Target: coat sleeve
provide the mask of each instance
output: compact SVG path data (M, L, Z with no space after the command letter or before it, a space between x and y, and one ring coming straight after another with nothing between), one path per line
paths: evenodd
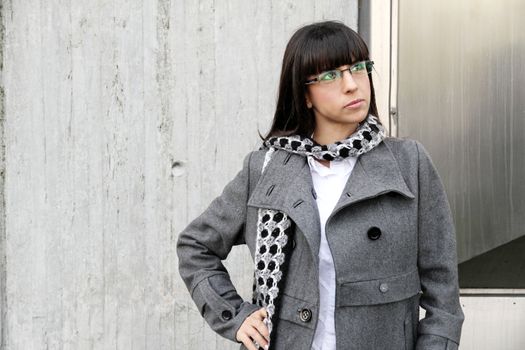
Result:
M256 305L243 301L233 285L226 269L221 261L227 257L233 246L245 242L243 237L249 188L249 173L250 153L245 158L243 168L232 181L228 183L219 197L215 198L205 211L188 225L179 235L177 245L177 253L179 261L179 272L189 291L200 313L205 319L212 329L225 338L235 341L237 331L247 316L258 309Z
M419 184L418 213L418 266L422 291L420 302L421 307L426 310L426 317L420 321L418 328L417 350L457 349L459 343L462 325L464 317L459 300L459 292L457 268L457 257L455 229L450 208L444 188L436 169L424 147L416 141L419 162L418 173Z

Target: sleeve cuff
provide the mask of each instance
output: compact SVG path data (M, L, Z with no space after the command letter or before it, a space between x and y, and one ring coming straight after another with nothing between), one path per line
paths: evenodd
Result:
M436 335L428 334L420 334L417 340L416 350L458 350L458 344L450 339Z
M219 291L213 288L209 278L205 278L193 289L192 297L199 311L211 328L220 335L232 341L237 342L236 337L236 333L246 318L261 307L243 300L238 294L232 295L234 291L226 289ZM217 278L224 279L224 275ZM216 286L218 281L213 281Z

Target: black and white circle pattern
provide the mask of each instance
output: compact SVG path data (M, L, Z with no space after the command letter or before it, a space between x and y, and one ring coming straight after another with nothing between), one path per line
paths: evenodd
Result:
M379 144L385 136L385 131L381 124L379 124L376 116L369 115L353 134L346 139L329 145L319 145L312 139L308 137L297 135L277 137L272 137L265 141L263 147L281 149L294 153L313 156L318 159L330 160L341 160L349 156L357 156L370 150Z
M256 292L254 296L256 304L262 307L266 307L269 321L275 313L275 307L274 303L279 291L278 284L283 275L281 269L285 259L284 248L288 243L291 226L291 222L283 212L269 209L259 211L258 231L260 234L257 238L255 257L256 265L255 276ZM268 328L271 334L271 322Z

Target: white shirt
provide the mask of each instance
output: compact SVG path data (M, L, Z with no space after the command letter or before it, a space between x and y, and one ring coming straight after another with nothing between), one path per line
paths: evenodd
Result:
M316 200L319 213L321 237L319 255L319 287L320 297L319 318L316 329L312 346L312 350L335 350L336 346L335 325L334 321L335 299L336 286L335 279L335 270L331 251L326 238L325 228L326 222L338 201L352 171L357 159L356 157L348 157L341 161L330 161L330 169L317 161L311 156L307 156L315 192L317 196Z

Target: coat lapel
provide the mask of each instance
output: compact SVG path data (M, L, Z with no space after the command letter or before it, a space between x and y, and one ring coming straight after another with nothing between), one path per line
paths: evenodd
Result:
M320 241L320 222L310 170L306 157L284 151L276 151L248 201L248 205L254 207L280 210L286 213L295 223L304 234L307 241L310 246L317 264ZM375 148L359 157L334 210L331 217L341 209L354 203L367 199L376 197L384 193L393 191L401 194L408 198L414 198L403 177L396 160L388 147L382 142Z
M394 156L384 141L372 150L358 157L357 161L338 202L331 216L332 216L344 207L363 200L376 197L382 194L390 192L396 192L408 198L414 198L413 194L408 187L404 179Z
M315 201L312 181L309 167L307 163L306 157L284 151L276 151L261 177L248 202L249 206L261 208L274 209L285 212L294 222L303 233L312 250L315 259L317 260L320 243L320 236L319 232L320 223L317 205Z

